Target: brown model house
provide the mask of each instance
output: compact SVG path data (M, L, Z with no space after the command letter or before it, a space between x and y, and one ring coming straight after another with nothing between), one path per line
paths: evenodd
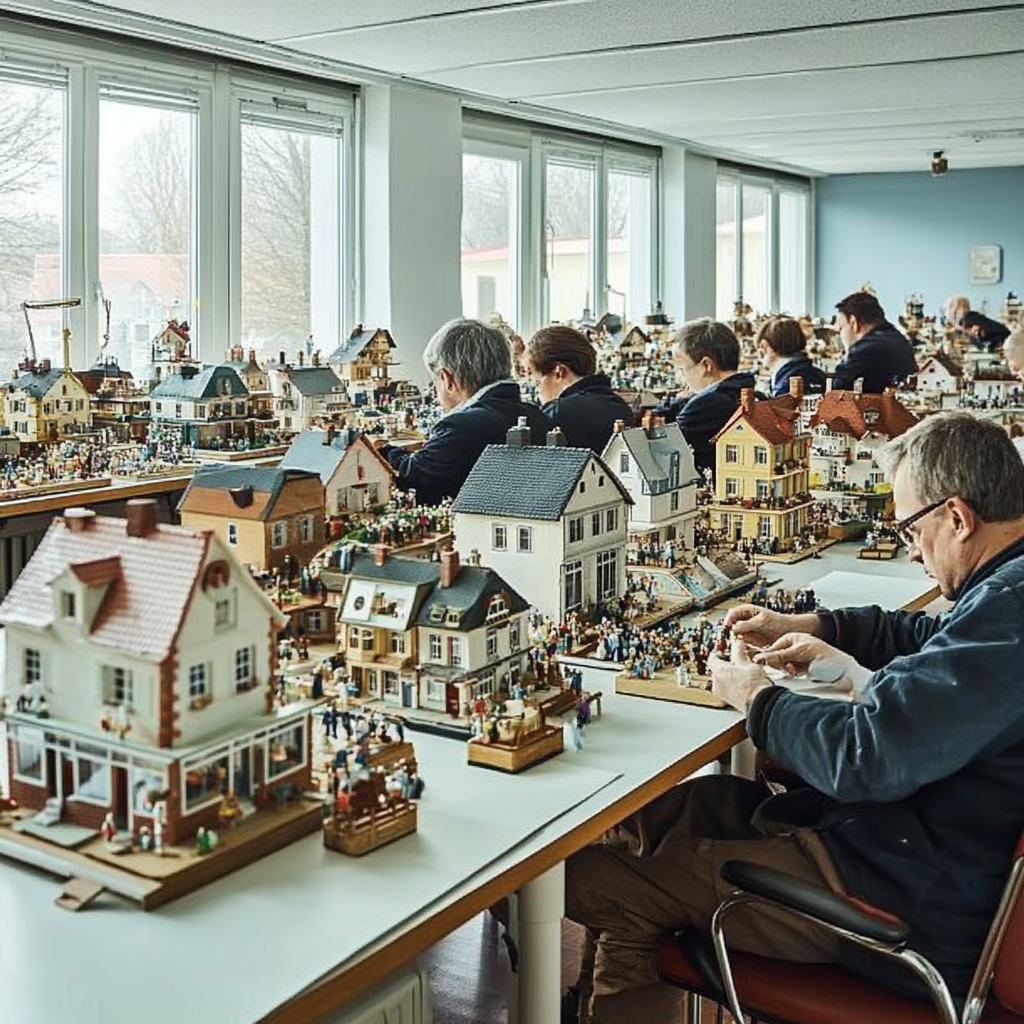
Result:
M325 543L324 489L318 473L295 469L214 465L198 468L178 507L183 527L212 530L242 563L263 571L289 569L308 564Z

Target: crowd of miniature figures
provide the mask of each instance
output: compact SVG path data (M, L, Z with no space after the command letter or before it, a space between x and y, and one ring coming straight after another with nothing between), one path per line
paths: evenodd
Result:
M328 517L328 535L330 540L347 540L364 544L387 544L397 553L401 553L401 549L429 539L450 533L452 518L450 501L434 506L415 504L415 491L411 491L377 510L370 513L341 515Z

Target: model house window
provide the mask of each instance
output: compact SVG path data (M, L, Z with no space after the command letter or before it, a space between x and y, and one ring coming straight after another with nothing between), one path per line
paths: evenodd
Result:
M492 696L494 692L495 672L491 671L480 675L478 680L473 686L471 691L474 698L484 698Z
M443 708L445 699L445 683L434 680L427 680L426 685L426 703L430 706L436 708Z
M175 403L175 419L182 419L182 403Z
M453 666L464 667L464 644L462 638L458 637L448 637L448 663Z
M111 801L111 770L104 751L99 748L87 748L83 745L79 745L75 765L76 774L74 795L76 799L108 806ZM97 757L82 756L83 751L95 749Z
M285 545L287 536L286 522L274 522L271 527L271 546L274 548L280 548Z
M133 670L118 666L103 665L102 669L103 703L111 705L122 705L130 709L134 706L134 685Z
M238 541L238 528L236 523L228 523L228 543L231 547L237 545Z
M430 634L429 640L430 660L434 663L440 663L442 656L442 647L441 636L437 634Z
M374 631L371 629L363 629L361 632L361 649L364 651L374 651Z
M758 499L767 499L769 496L769 481L760 479L756 481L756 493Z
M221 598L217 599L215 603L215 631L220 632L232 628L235 624L235 595L231 594Z
M300 543L309 543L313 541L314 537L314 518L311 516L306 516L299 520Z
M509 636L510 650L514 653L518 650L520 643L520 621L514 621L509 624Z
M617 552L612 550L599 553L597 557L597 593L599 599L604 600L618 596Z
M42 730L18 726L15 732L16 741L15 746L15 761L13 767L15 776L33 782L44 782L44 734Z
M27 686L40 683L42 678L41 665L41 655L40 651L36 649L26 648L24 652L24 658L23 662L24 670L24 684Z
M618 509L607 509L605 516L605 524L606 532L612 532L618 529Z
M62 617L72 619L76 617L76 596L73 592L67 591L61 591L61 611Z
M226 751L204 761L195 762L185 761L182 765L182 773L185 784L185 809L190 810L201 804L221 799L221 790L230 776L230 759Z
M492 550L506 550L507 546L507 526L495 524L492 528Z
M727 444L725 447L725 459L726 463L737 464L739 461L738 446L734 444Z
M582 582L582 561L566 563L564 582L565 610L568 611L581 606L583 593Z
M405 635L400 632L391 632L389 642L390 652L393 654L405 654L406 648Z
M498 645L498 635L496 629L488 629L486 633L486 650L488 659L493 659L497 657Z
M772 517L768 516L758 516L758 527L759 537L763 539L767 539L771 537L772 529Z
M755 455L755 465L768 465L768 449L763 446L757 446L754 451Z
M602 520L601 512L594 512L591 516L591 531L593 536L599 536L601 532Z
M189 672L189 695L192 706L202 706L210 699L210 689L206 663L191 665Z
M198 405L195 410L196 418L205 420L207 416L206 406L202 405ZM219 407L214 405L214 415L216 416L219 411Z
M385 696L397 697L399 694L399 677L398 673L391 671L384 671L384 692Z
M348 648L359 648L359 631L358 627L348 627Z
M674 491L670 497L670 510L673 512L678 511L680 498L678 491Z
M522 553L526 553L532 551L532 528L528 527L519 527L517 533L517 550Z
M726 478L726 497L736 497L738 494L738 480L735 478Z
M491 621L499 618L507 614L507 607L503 596L500 593L493 596L489 603L486 616L486 621Z
M576 517L569 520L569 539L570 543L582 541L584 537L584 522L583 517Z

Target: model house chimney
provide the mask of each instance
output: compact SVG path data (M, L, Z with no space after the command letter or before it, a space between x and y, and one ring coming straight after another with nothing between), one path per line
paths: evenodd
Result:
M326 446L331 446L333 442L335 431L333 424L329 424L324 432L323 441L322 443Z
M648 411L643 413L640 426L647 432L651 430L654 424L653 415L652 411Z
M81 507L75 507L65 510L63 517L64 523L69 532L76 533L84 532L90 529L95 518L96 514L93 510Z
M311 356L311 363L313 367L320 367L320 354L319 350L314 350Z
M297 356L298 366L301 368L304 364L304 353L302 349L298 349Z
M857 378L854 382L853 387L853 393L859 395L863 394L864 378Z
M754 400L754 389L750 388L743 388L740 392L740 404L744 411L748 413L752 411Z
M384 544L378 544L373 547L374 561L375 566L383 566L386 562L388 550L388 545Z
M152 498L130 499L126 505L127 518L126 525L126 532L129 537L145 538L156 529L157 501Z
M625 421L620 419L619 419L614 422L613 433L619 433L623 432L626 428Z
M789 385L790 394L798 403L802 401L804 396L804 382L802 376L796 375L790 378Z
M459 571L459 556L457 551L453 549L441 551L440 588L450 588L454 583Z
M474 548L470 552L467 558L467 563L472 566L479 567L480 563L480 555L478 550ZM1023 429L1021 433L1024 433Z
M517 425L508 430L507 435L506 442L508 446L520 448L529 446L530 440L530 430L526 416L519 416Z
M279 365L283 367L287 364L286 363L285 353L282 349L279 353Z
M546 434L546 447L566 447L566 438L560 427L556 426Z

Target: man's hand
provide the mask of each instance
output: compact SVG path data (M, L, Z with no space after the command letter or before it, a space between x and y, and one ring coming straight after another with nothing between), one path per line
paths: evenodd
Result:
M731 661L726 661L713 653L708 659L707 669L712 681L712 692L734 708L745 713L750 702L757 693L773 685L763 668L750 660L750 653L745 643L739 640L734 640L731 647Z
M772 644L754 655L753 662L785 671L787 675L792 676L807 672L813 662L838 662L846 660L848 656L818 638L803 633L791 632L782 636Z

